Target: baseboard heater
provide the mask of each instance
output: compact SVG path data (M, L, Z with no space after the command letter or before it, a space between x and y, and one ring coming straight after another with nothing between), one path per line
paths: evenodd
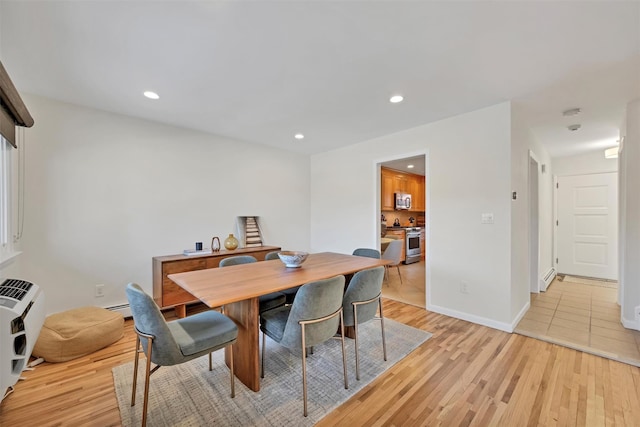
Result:
M121 305L109 306L111 307L106 307L107 310L118 312L122 314L125 318L132 317L132 315L129 304L119 304Z
M542 280L542 288L544 291L553 280L556 277L557 273L554 267L551 267L545 275Z

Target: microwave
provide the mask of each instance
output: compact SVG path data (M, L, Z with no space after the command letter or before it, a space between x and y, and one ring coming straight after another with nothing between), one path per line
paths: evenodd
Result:
M398 210L409 210L411 207L411 194L403 193L395 193L395 209Z

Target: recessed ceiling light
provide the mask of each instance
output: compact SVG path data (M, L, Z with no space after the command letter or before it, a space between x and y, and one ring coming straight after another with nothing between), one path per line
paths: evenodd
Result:
M406 167L410 169L414 168L414 165L413 164L410 164Z
M159 99L159 95L156 93L152 91L146 91L142 94L144 94L144 96L150 99L156 100Z
M564 111L562 112L563 116L567 117L574 116L580 113L582 109L578 108L572 108Z
M571 131L576 131L581 128L581 125L579 124L568 125L567 129Z
M300 133L298 133L294 135L294 138L300 140L304 139L304 135Z
M399 103L403 101L403 96L399 95L395 95L391 97L389 101L392 103Z

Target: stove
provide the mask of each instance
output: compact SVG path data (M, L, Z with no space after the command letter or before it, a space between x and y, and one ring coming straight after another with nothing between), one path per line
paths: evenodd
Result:
M419 262L421 258L421 241L420 243L421 227L405 227L406 235L405 242L406 246L405 253L405 259L404 263L409 264Z

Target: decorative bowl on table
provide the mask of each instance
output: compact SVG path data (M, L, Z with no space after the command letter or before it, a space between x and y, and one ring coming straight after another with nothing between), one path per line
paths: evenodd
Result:
M296 268L301 266L308 256L308 252L296 251L282 251L277 253L280 259L285 265L287 267L291 267Z

